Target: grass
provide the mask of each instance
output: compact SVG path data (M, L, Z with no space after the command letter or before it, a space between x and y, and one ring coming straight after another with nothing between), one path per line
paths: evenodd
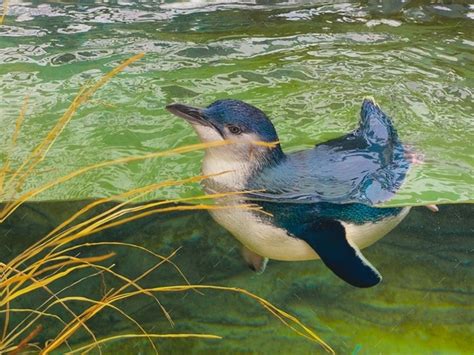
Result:
M245 192L232 192L158 201L137 205L132 203L159 189L202 181L211 177L202 175L179 180L164 181L140 187L112 196L95 200L73 214L54 229L9 260L0 263L0 314L4 320L1 330L0 353L17 354L31 349L46 354L59 349L63 352L66 347L70 353L87 352L108 342L133 338L147 338L152 349L158 351L154 340L165 338L193 338L220 339L220 335L193 333L153 333L144 329L143 325L124 310L120 303L142 295L152 298L162 311L164 316L173 324L172 318L159 301L158 294L210 290L237 293L254 300L297 334L320 345L328 352L333 353L332 349L315 333L296 318L260 297L244 289L211 285L192 285L172 259L178 250L165 257L142 246L115 240L98 242L89 238L94 234L150 215L175 211L204 210L238 208L259 210L256 206L249 204L230 206L209 204L204 201ZM23 162L14 167L8 156L14 151L27 110L28 98L22 106L0 173L0 200L5 202L0 213L0 224L10 217L21 205L48 189L94 169L146 159L151 159L203 149L219 145L236 143L226 141L194 145L138 156L131 156L98 163L80 169L29 191L22 191L26 181L35 173L38 166L47 156L49 150L81 105L85 104L100 87L128 66L141 58L144 54L138 54L122 63L95 83L82 88L69 107L50 131ZM103 245L115 250L122 248L136 251L152 257L155 262L138 276L133 278L116 271L113 262L116 251L101 253ZM106 309L112 310L136 327L137 332L110 336L98 339L89 322ZM170 265L181 277L182 285L157 285L153 287L141 286L143 279L165 264ZM118 286L104 290L99 298L81 291L81 285L92 278L100 279L106 276L116 280ZM54 324L57 330L49 341L40 343L36 340L45 330L43 324ZM78 348L68 344L72 337L80 332L87 334L90 340ZM82 256L85 249L98 252L92 256ZM272 144L255 142L255 144L271 146ZM29 308L21 305L27 303L33 303ZM108 208L111 201L120 201Z
M3 0L2 11L2 12L0 16L0 25L2 25L4 21L4 19L8 11L9 4L9 0Z

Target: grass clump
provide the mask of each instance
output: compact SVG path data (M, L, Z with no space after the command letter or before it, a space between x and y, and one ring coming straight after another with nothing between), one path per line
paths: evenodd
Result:
M45 235L6 261L0 261L0 316L4 323L0 325L0 353L16 354L28 350L38 351L45 354L66 347L70 353L87 352L107 342L122 339L147 338L151 348L157 352L154 340L162 338L195 338L220 339L220 335L193 333L157 333L148 331L124 309L123 302L139 296L150 297L160 307L165 317L172 323L171 317L158 299L158 295L189 291L212 290L238 293L254 300L292 330L311 341L318 343L328 352L334 351L310 329L304 325L296 318L256 295L244 289L221 286L191 284L172 259L176 255L177 250L165 256L141 246L117 240L97 241L87 238L97 233L150 215L174 211L233 208L258 209L252 204L243 204L231 207L222 205L205 204L204 201L242 192L232 192L150 202L138 205L132 203L159 189L202 181L210 177L202 175L179 180L164 181L130 190L110 197L98 199L84 206ZM47 135L32 151L27 158L14 169L7 155L0 170L0 200L4 202L0 214L0 223L5 222L22 204L48 189L92 170L114 165L184 153L214 146L233 143L226 141L194 145L138 156L131 156L103 162L82 168L28 191L23 191L23 185L47 155L48 151L80 106L87 102L95 92L109 80L129 65L140 59L144 54L138 54L122 63L95 83L82 88L69 107ZM153 257L153 265L145 269L135 278L116 271L113 262L116 251L101 252L103 246L114 248L126 248ZM137 332L97 338L89 322L106 309L111 310L133 324ZM182 285L143 287L141 281L164 264L170 265L182 278ZM106 275L115 280L117 286L105 289L98 298L81 290L81 284L92 278L102 278ZM7 153L13 152L26 113L28 98L24 104L19 114ZM68 343L78 331L88 335L89 341L77 348ZM38 343L37 338L46 331L43 324L51 324L55 323L54 333L48 328L49 340ZM84 249L98 252L93 255L83 254ZM109 207L112 201L121 201Z

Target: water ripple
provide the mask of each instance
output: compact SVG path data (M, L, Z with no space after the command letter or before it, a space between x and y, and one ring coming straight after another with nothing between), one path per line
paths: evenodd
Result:
M260 107L271 116L276 125L285 149L297 150L342 134L356 127L361 99L372 94L393 118L403 140L425 155L427 163L414 169L395 203L472 200L473 175L472 148L465 142L474 136L473 41L468 29L472 24L472 7L444 2L428 5L401 1L365 4L311 1L294 3L276 2L272 4L229 4L222 2L188 2L165 4L147 1L142 3L94 4L20 4L11 6L4 26L0 27L0 124L10 128L0 131L0 140L7 141L24 97L30 95L28 115L14 158L20 159L26 155L55 122L84 83L97 78L127 57L139 52L147 52L145 58L126 70L95 95L93 100L79 111L50 152L41 169L51 173L38 175L31 186L41 183L81 166L114 157L151 152L196 142L195 136L185 123L167 114L163 107L172 101L204 106L217 99L231 97L245 100ZM94 173L43 195L44 199L100 196L161 179L177 178L198 173L202 153L197 152L188 156L174 157L162 162L153 161ZM173 190L165 195L198 193L195 187Z

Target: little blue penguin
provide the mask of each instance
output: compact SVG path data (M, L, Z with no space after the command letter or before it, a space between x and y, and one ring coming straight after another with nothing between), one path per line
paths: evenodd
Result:
M167 105L167 110L189 122L203 143L226 140L234 143L206 148L202 168L203 174L212 176L202 183L207 194L241 191L244 193L219 198L217 204L228 206L252 203L262 210L239 208L223 208L211 210L212 217L238 239L243 245L243 256L251 268L258 272L263 272L269 259L292 261L320 259L335 274L353 286L365 288L374 286L382 280L381 275L359 250L379 240L403 220L411 208L378 208L373 205L387 200L399 189L404 180L412 160L408 159L407 150L402 144L390 119L370 97L363 101L358 129L341 137L317 145L313 148L286 154L281 148L276 130L267 115L259 109L242 101L230 99L220 100L203 109L180 104Z

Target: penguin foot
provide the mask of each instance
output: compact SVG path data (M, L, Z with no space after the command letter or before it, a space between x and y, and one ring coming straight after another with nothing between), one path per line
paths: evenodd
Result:
M268 262L268 258L266 258L255 253L244 246L242 248L242 255L247 264L251 270L255 271L258 275L259 274L263 273L265 269Z
M433 205L426 205L425 207L429 209L429 210L433 212L437 212L439 211L439 207L438 209L437 205L431 204Z
M405 151L404 155L405 159L409 161L411 163L415 165L424 164L425 161L424 156L424 155L413 150L409 148Z

